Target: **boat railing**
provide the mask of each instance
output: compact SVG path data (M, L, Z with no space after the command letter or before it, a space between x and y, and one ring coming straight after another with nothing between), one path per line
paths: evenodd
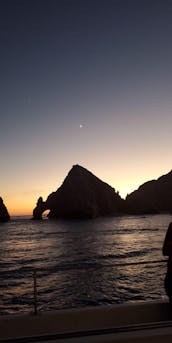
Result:
M38 314L38 289L37 283L38 275L37 270L38 269L34 268L32 273L33 277L33 314L36 315ZM158 259L160 260L146 261L133 262L121 263L115 263L115 266L121 267L126 266L143 265L149 265L154 264L167 263L167 259ZM39 307L40 310L42 308L40 307ZM49 303L48 301L47 305Z
M33 300L34 298L33 305L33 311L34 315L37 315L38 313L38 298L37 281L37 271L35 268L33 271ZM127 266L132 266L140 264L151 264L166 263L167 261L168 260L162 259L160 260L147 261L133 262L119 263L115 263L115 265L120 267Z

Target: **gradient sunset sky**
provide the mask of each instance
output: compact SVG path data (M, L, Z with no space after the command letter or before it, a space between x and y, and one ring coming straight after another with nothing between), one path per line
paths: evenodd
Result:
M11 215L31 214L38 197L43 195L44 201L50 193L58 188L73 165L78 163L118 190L122 197L136 189L144 182L158 177L169 172L172 168L172 46L171 42L172 32L172 0L0 0L0 151L0 193Z

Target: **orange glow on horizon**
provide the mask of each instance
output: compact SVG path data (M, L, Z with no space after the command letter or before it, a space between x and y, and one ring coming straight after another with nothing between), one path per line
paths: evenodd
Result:
M7 199L7 195L4 199L4 203L7 208L10 215L11 216L30 215L32 216L33 209L35 208L37 199L36 201L35 196L34 194L33 197L30 194L27 198L27 196L23 196L21 197L17 194L15 197L14 193L10 198L10 195Z
M5 204L7 208L10 215L10 216L31 215L32 215L32 214L34 207L34 206L32 207L26 203L25 205L24 203L22 204L18 203L17 202L15 208L14 205L10 203L12 202L6 202Z

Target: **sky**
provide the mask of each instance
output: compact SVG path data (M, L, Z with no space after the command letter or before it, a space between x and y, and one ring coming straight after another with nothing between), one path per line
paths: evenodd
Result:
M172 32L172 0L167 0L0 0L0 194L11 215L31 214L39 196L46 200L47 196L59 187L74 164L79 164L113 187L123 198L148 180L156 179L172 169L171 157L172 137L172 46L171 42Z

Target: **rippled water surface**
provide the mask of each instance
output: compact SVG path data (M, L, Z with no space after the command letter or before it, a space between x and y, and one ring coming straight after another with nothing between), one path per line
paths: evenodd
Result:
M32 311L33 305L33 270L36 269L38 294L38 302L39 310L47 310L105 304L110 304L146 300L144 301L166 299L163 284L166 268L162 254L162 246L165 234L169 223L172 219L168 214L149 216L130 216L105 218L83 221L33 221L25 217L14 218L8 223L0 224L1 247L0 252L0 313L2 314Z

